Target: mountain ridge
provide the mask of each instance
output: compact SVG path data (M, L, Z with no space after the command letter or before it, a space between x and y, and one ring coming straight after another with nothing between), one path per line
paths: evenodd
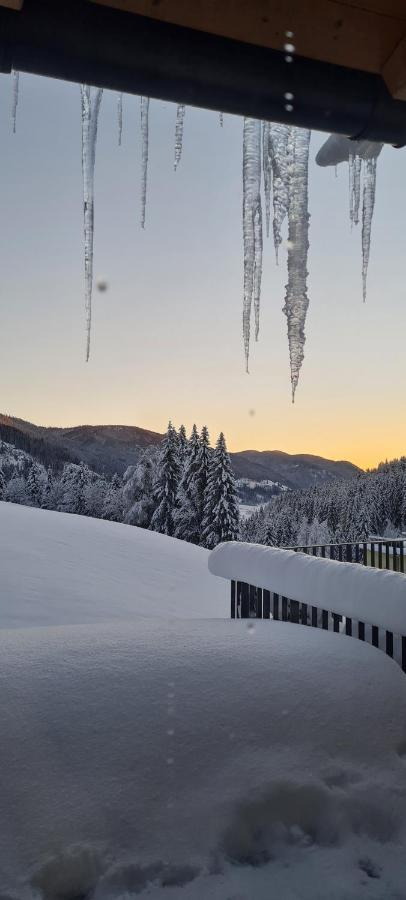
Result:
M122 475L128 465L135 464L142 450L151 446L158 446L163 438L161 433L135 426L121 425L79 425L66 427L41 426L10 415L0 414L0 439L5 428L12 429L53 448L53 452L88 463L95 470L111 476L115 471ZM334 480L352 478L363 470L346 460L332 460L312 454L290 454L285 451L273 450L248 450L229 453L236 478L247 478L257 481L270 480L285 485L291 489L304 488Z

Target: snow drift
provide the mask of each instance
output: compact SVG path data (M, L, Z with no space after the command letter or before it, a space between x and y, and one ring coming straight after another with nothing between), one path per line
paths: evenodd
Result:
M375 625L398 634L406 634L406 576L392 571L375 569L358 564L334 561L308 555L303 553L260 545L229 542L218 546L211 553L209 559L209 570L215 575L247 583L270 590L294 600Z
M269 900L270 895L290 900L358 900L360 895L388 900L403 896L405 876L406 804L406 680L395 663L369 646L345 637L284 623L198 619L199 615L226 615L228 586L208 574L206 551L163 536L121 525L0 503L1 622L14 626L0 630L0 797L0 895L3 900L129 900L141 895L153 900Z
M0 585L0 627L7 628L47 625L79 624L128 619L140 616L229 617L228 587L212 579L207 570L208 551L175 539L134 527L85 517L10 504L0 503L1 564Z
M1 888L25 900L37 891L44 900L89 896L106 900L141 893L151 882L178 898L180 884L201 882L201 898L221 879L229 866L268 867L268 892L239 895L269 898L274 860L307 852L309 871L315 865L314 850L336 852L336 867L350 866L353 878L359 879L358 857L364 852L377 858L399 841L398 868L403 854L406 792L405 743L406 680L396 665L384 656L357 642L283 623L261 622L251 631L244 622L138 621L133 623L3 631L0 665L1 770L2 824L0 831ZM309 886L300 896L314 898Z

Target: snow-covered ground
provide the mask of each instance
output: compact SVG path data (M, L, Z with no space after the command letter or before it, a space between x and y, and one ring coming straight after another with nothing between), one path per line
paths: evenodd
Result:
M381 652L352 638L285 623L220 620L228 614L228 584L207 574L207 553L167 538L116 524L0 504L1 635L0 670L0 896L19 900L132 900L141 895L154 900L298 900L401 900L406 894L406 680L399 667Z
M227 585L209 574L207 565L208 551L187 543L145 530L106 521L0 502L1 567L0 582L0 627L7 628L48 625L70 625L132 619L137 616L193 617L208 618L229 616L229 590Z

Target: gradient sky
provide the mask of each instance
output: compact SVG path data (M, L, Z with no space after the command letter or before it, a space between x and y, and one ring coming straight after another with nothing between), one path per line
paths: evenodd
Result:
M283 301L286 278L286 249L276 268L271 240L265 244L260 343L252 346L250 375L245 375L241 334L242 266L241 203L242 121L226 115L223 130L215 113L186 109L183 158L176 174L173 170L175 107L168 103L150 103L150 156L146 230L139 227L140 142L138 97L124 97L123 147L117 145L117 96L105 91L100 116L96 168L95 276L108 279L108 292L95 292L91 360L84 362L83 264L79 86L21 75L16 136L10 132L11 78L0 77L2 240L0 246L0 410L44 425L127 424L163 431L170 416L176 424L207 423L213 440L223 428L231 450L253 448L315 453L368 466L406 451L405 389L406 279L406 152L386 148L378 161L377 199L374 219L367 305L361 303L361 229L350 231L348 217L348 171L341 165L338 174L315 167L314 156L324 136L314 134L311 143L309 289L306 354L294 407L290 399L289 361Z

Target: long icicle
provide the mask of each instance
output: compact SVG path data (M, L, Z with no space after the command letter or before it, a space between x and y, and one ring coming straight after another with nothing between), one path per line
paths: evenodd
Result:
M145 227L147 189L148 161L149 143L149 97L141 97L141 139L142 143L141 160L142 171L141 172L141 228Z
M82 138L82 163L84 214L84 247L85 269L85 300L86 322L86 361L89 361L90 349L92 302L93 261L94 209L94 176L98 118L103 90L99 88L92 88L87 85L81 85Z
M12 103L11 107L12 125L12 129L14 135L16 133L16 129L17 109L19 97L19 72L14 70L12 72Z
M281 228L284 220L287 214L289 197L288 188L288 149L287 145L290 126L271 123L270 130L270 148L272 168L273 186L273 207L274 211L273 224L273 233L276 261L278 264L278 255L279 247L282 241Z
M291 147L291 160L289 181L288 236L288 282L286 289L284 310L287 320L292 392L292 402L294 402L300 371L304 356L305 330L305 322L309 302L307 294L307 259L309 243L308 237L309 227L308 196L308 170L310 131L302 128L291 128L289 136Z
M123 94L121 91L118 95L117 107L118 125L118 145L121 146L122 142L123 117Z
M270 222L270 209L271 201L272 179L272 157L270 141L271 131L271 126L269 122L263 122L262 131L262 135L263 139L262 144L262 163L264 179L265 216L266 218L266 234L269 238Z
M184 118L185 116L185 104L178 104L176 114L175 137L175 148L174 169L176 170L180 162L182 153L183 145Z
M362 222L362 273L363 295L363 302L366 302L367 282L367 277L370 251L371 229L375 201L376 183L376 174L377 162L376 158L368 158L364 162L363 197Z
M255 322L255 333L258 338L261 281L262 271L262 218L261 195L261 121L245 117L243 131L243 232L244 254L244 291L243 314L243 333L246 367L248 373L251 309L254 298Z

